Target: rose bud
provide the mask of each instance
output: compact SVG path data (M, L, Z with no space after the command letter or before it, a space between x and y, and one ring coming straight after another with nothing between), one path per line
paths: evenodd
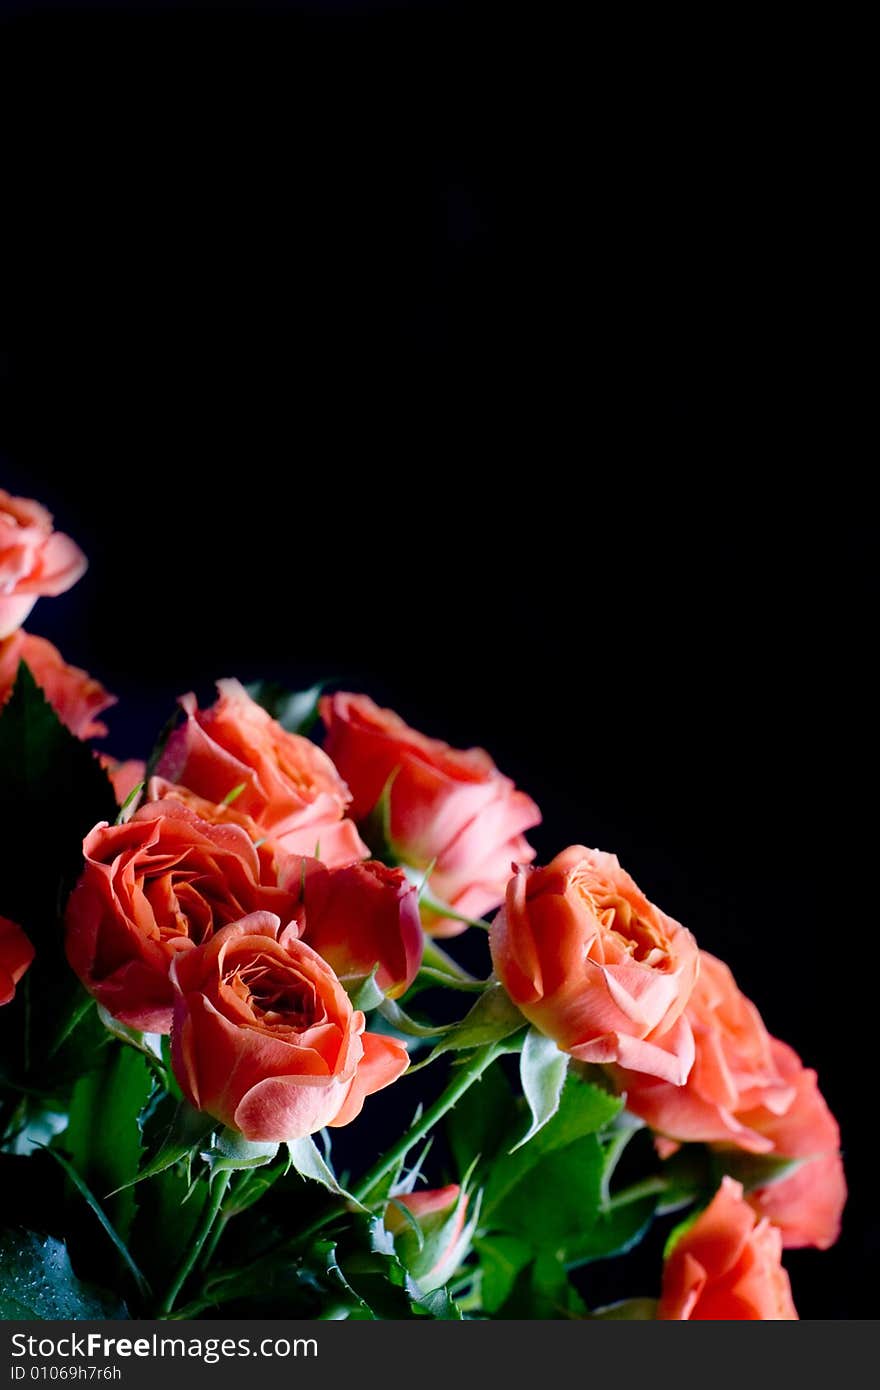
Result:
M17 985L34 959L34 949L26 935L17 924L0 916L0 1006L7 1004L13 999Z
M692 934L649 902L614 856L576 845L559 854L547 867L532 869L516 865L504 906L491 925L490 945L495 971L512 999L534 1026L578 1060L597 1064L622 1063L681 1086L689 1074L694 1054L692 1032L683 1014L697 975L698 953Z
M379 988L393 998L405 992L417 974L421 962L424 943L419 914L418 893L401 870L388 868L373 860L331 870L316 861L309 861L305 890L303 939L328 962L339 978L348 979L366 976L378 965L375 979Z
M788 1276L781 1263L782 1240L779 1232L766 1220L759 1221L743 1199L742 1186L727 1176L711 1203L679 1238L666 1261L657 1318L663 1320L796 1320L798 1316L793 1303Z
M66 948L68 961L85 986L112 1015L137 1030L166 1033L170 1030L173 996L168 969L175 956L205 942L215 931L255 910L274 910L286 923L295 916L301 884L265 881L264 865L248 836L239 827L208 825L179 803L167 801L144 805L125 825L98 824L84 840L85 867L66 909Z
M359 1114L366 1096L393 1082L408 1066L406 1048L394 1039L365 1032L365 1014L355 1009L329 965L288 928L278 940L279 919L271 913L256 912L219 931L206 945L178 955L171 970L176 990L172 1039L172 1066L188 1102L256 1142L281 1142L302 1138L325 1127L346 1125Z
M695 1064L684 1086L671 1086L653 1076L620 1070L616 1080L626 1095L626 1106L665 1140L709 1143L719 1148L804 1160L802 1167L749 1196L782 1230L786 1246L813 1244L825 1249L837 1238L846 1191L840 1157L838 1126L819 1092L815 1072L805 1070L794 1051L769 1035L755 1005L741 993L727 965L708 953L700 951L700 975L685 1012L695 1039ZM660 1150L668 1154L673 1146L663 1142Z
M438 1189L397 1195L395 1201L412 1213L419 1225L422 1237L421 1247L417 1234L405 1216L390 1202L386 1209L383 1224L394 1237L395 1248L400 1260L417 1281L424 1292L430 1292L446 1284L462 1263L470 1247L470 1231L465 1228L468 1198L457 1183Z
M258 705L235 679L218 682L219 699L207 710L199 710L194 694L185 695L180 702L187 718L182 726L171 733L156 769L157 777L220 806L235 792L233 811L257 827L258 839L267 836L288 853L320 857L328 866L353 862L369 855L352 821L344 818L351 794L328 756L307 738L287 732Z
M66 592L81 576L87 567L86 557L69 537L53 530L52 515L36 501L12 496L0 488L0 639L9 637L25 620L40 595L54 596Z
M380 708L367 696L339 693L322 698L319 708L328 733L324 746L352 791L352 817L362 822L387 792L391 846L397 860L423 873L432 865L429 883L430 896L464 918L478 918L502 902L512 860L528 863L535 854L522 833L540 822L540 813L534 802L497 769L489 755L481 749L458 750L409 728L394 712ZM422 916L427 930L437 936L451 936L466 930L466 924L423 905Z
M57 649L48 641L19 630L0 644L0 707L6 700L14 688L20 662L24 660L36 683L62 723L77 737L83 740L106 735L108 727L95 717L116 702L116 697L108 693L101 684L81 669L65 663Z

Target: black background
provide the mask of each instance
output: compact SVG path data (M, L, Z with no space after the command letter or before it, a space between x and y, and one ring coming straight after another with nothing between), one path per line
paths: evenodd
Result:
M29 623L120 695L107 745L119 756L143 755L177 694L226 674L271 676L298 687L327 672L392 704L417 725L458 745L481 743L544 809L534 840L543 858L575 840L614 850L650 896L728 960L771 1026L813 1064L842 1126L852 1197L836 1250L788 1257L802 1317L873 1316L868 1274L878 1253L866 1116L875 1107L866 993L876 951L868 818L874 774L869 710L874 614L873 521L856 479L863 460L854 419L867 374L845 320L853 296L855 217L827 80L834 54L801 50L803 35L634 28L566 34L536 12L525 22L479 6L331 6L114 12L26 7L3 25L4 233L0 401L2 485L46 502L91 558L88 576L66 597L40 603Z

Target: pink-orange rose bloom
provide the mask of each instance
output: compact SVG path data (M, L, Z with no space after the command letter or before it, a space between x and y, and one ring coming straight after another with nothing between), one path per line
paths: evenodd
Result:
M170 1031L173 999L169 970L173 958L204 943L220 928L256 910L274 910L285 922L294 918L299 900L299 880L288 885L269 873L248 836L239 827L208 825L176 802L158 802L141 807L127 824L112 826L101 822L84 840L85 867L66 909L66 949L69 962L85 986L114 1017L139 1030L163 1033Z
M106 735L107 727L95 717L116 702L116 697L110 694L84 670L67 664L54 646L45 639L19 630L0 643L0 707L10 695L15 684L20 661L25 662L38 686L62 723L78 738L86 739Z
M741 993L728 966L704 950L700 953L700 975L685 1013L695 1036L696 1059L685 1086L670 1086L655 1077L621 1072L617 1080L627 1096L627 1107L667 1140L711 1143L716 1146L803 1160L802 1167L749 1197L757 1207L767 1212L782 1230L786 1246L815 1245L826 1249L837 1237L846 1193L837 1124L818 1090L816 1072L805 1069L794 1051L769 1035L755 1005Z
M28 938L17 924L0 916L0 1006L9 1003L14 997L16 986L32 962L35 952Z
M302 937L330 964L336 975L344 979L366 976L377 966L376 983L391 998L403 993L414 980L422 959L424 940L420 922L417 890L399 869L391 869L373 860L332 869L312 859L306 872Z
M366 696L338 692L321 700L320 711L328 732L324 746L352 791L351 814L359 821L368 816L388 786L391 842L398 859L419 871L432 867L429 886L432 897L464 917L478 918L502 902L512 861L527 863L535 856L523 833L540 822L540 813L534 802L501 773L483 749L458 750L413 730L394 712L379 707ZM449 936L464 931L466 924L422 908L425 925L436 936Z
M620 1063L681 1086L688 1076L694 1057L693 1036L683 1013L693 989L698 967L698 951L692 934L649 902L613 855L575 845L541 868L516 867L507 889L506 902L491 926L490 945L495 971L510 996L534 1026L578 1060L597 1064Z
M326 753L305 737L287 732L256 703L236 680L218 682L219 699L208 710L200 710L192 693L180 700L187 720L170 736L156 770L158 778L214 803L222 803L239 787L231 807L237 818L244 817L257 828L258 839L266 835L288 853L320 857L328 865L348 863L369 855L352 821L344 817L351 798L349 790Z
M36 501L12 496L0 488L0 639L6 638L24 622L40 595L60 595L79 579L87 567L86 557L69 537L53 530L52 515Z
M677 1242L665 1264L662 1291L656 1317L662 1320L796 1320L798 1316L793 1302L788 1276L781 1263L782 1243L780 1233L766 1220L758 1220L743 1198L742 1186L726 1176L712 1202Z
M257 912L221 930L204 946L177 956L172 972L177 992L172 1035L172 1063L177 1079L188 1101L255 1142L288 1141L304 1137L325 1127L346 1125L359 1114L366 1096L393 1082L407 1067L406 1047L393 1039L365 1032L365 1014L355 1009L329 965L289 929L279 934L280 920L271 913Z

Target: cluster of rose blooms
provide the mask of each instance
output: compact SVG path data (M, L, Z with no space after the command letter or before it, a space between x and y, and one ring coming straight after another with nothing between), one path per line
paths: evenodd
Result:
M170 1034L174 1074L189 1102L253 1141L288 1141L352 1121L370 1094L396 1081L408 1068L407 1048L396 1037L370 1032L341 982L370 975L390 999L404 994L419 970L426 936L453 936L497 909L488 937L495 974L526 1020L577 1061L601 1068L630 1111L648 1124L664 1159L686 1141L796 1161L781 1179L747 1192L729 1177L667 1257L658 1316L670 1318L795 1318L781 1248L830 1246L837 1236L846 1193L837 1127L810 1071L788 1045L772 1036L724 963L699 948L690 932L649 902L613 855L573 845L539 868L524 833L540 821L539 808L478 749L461 751L421 734L363 695L338 692L321 698L324 745L286 731L232 679L207 709L190 694L131 815L93 827L83 843L84 869L66 910L66 958L86 988L117 1021L148 1033ZM0 701L6 698L23 660L64 723L83 740L105 732L95 718L111 700L100 685L20 626L38 595L61 593L83 573L85 558L39 505L0 492ZM9 1002L34 953L23 931L0 917L0 1003ZM361 835L381 801L397 868L375 861ZM144 777L143 765L103 759L121 802ZM408 1199L421 1212L456 1201L459 1189L452 1187Z

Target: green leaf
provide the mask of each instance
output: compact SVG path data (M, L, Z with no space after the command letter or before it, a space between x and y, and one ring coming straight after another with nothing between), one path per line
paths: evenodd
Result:
M398 1003L383 996L382 1001L379 1005L379 1013L394 1029L409 1036L432 1039L453 1032L458 1025L422 1024L407 1014Z
M174 1164L199 1152L208 1133L218 1124L209 1114L195 1110L185 1101L174 1102L171 1097L161 1096L155 1107L142 1117L142 1131L145 1137L154 1130L158 1130L158 1139L153 1148L153 1155L144 1162L134 1178L122 1186L129 1187L163 1172Z
M154 1034L145 1034L129 1027L113 1017L101 1004L97 1004L97 1014L104 1028L114 1037L142 1054L152 1068L161 1067L163 1074L165 1069L162 1055L161 1036Z
M466 1172L475 1157L479 1155L484 1165L490 1163L510 1128L514 1115L514 1097L500 1065L493 1065L487 1069L479 1079L457 1102L446 1121L448 1136L460 1177Z
M581 1078L577 1072L570 1071L564 1087L557 1112L525 1147L497 1156L492 1166L485 1196L484 1215L489 1216L530 1170L545 1155L564 1148L584 1137L596 1134L612 1121L621 1109L621 1101L592 1083ZM602 1165L604 1170L604 1151L600 1150Z
M514 1146L512 1152L522 1147L540 1130L544 1127L558 1110L570 1058L566 1053L560 1051L555 1042L531 1027L526 1034L520 1058L520 1074L523 1091L531 1112L532 1120L527 1132Z
M209 1166L212 1173L230 1170L250 1169L263 1166L272 1162L278 1154L279 1146L277 1142L264 1143L249 1141L237 1131L225 1127L211 1137L211 1143L208 1148L201 1151L201 1156Z
M385 994L376 983L377 964L368 975L354 978L340 980L349 996L353 1008L366 1012L381 1006L385 1000Z
M596 1221L601 1206L602 1148L595 1135L586 1135L564 1148L546 1154L534 1164L490 1206L488 1194L485 1208L486 1226L523 1237L537 1250L548 1249L563 1256ZM518 1152L524 1156L530 1151L526 1149Z
M641 1240L651 1225L656 1209L656 1197L646 1197L637 1201L600 1211L593 1225L582 1233L576 1233L566 1245L566 1264L570 1269L597 1260L626 1253Z
M361 1211L366 1210L357 1200L340 1185L331 1169L325 1161L311 1136L287 1142L291 1164L302 1177L317 1182L334 1194L341 1197Z
M148 1298L151 1292L148 1284L131 1255L125 1243L108 1219L102 1207L77 1171L60 1152L47 1148L47 1152L54 1158L67 1174L74 1186L86 1202L119 1254L132 1275L142 1297Z
M77 1082L73 1091L67 1129L56 1145L67 1153L76 1172L105 1206L109 1221L124 1243L134 1214L134 1194L129 1190L121 1191L136 1178L141 1152L138 1118L151 1091L151 1074L145 1058L133 1049L109 1044L100 1051L96 1065Z
M506 1038L525 1026L526 1021L500 984L496 983L488 987L475 1003L467 1015L444 1035L432 1050L428 1060L432 1061L446 1051L469 1049Z
M64 1242L49 1236L41 1236L29 1231L0 1231L0 1319L80 1320L127 1318L127 1311L116 1295L101 1291L83 1283L75 1276Z
M147 1182L141 1182L134 1188L137 1209L129 1237L129 1247L143 1272L157 1290L167 1286L171 1272L178 1267L194 1236L209 1196L208 1184L203 1181L185 1202L190 1184L183 1164L167 1168Z
M480 1262L480 1293L483 1310L491 1314L498 1311L509 1298L519 1274L533 1259L532 1245L518 1237L500 1234L477 1237L474 1243Z
M269 681L257 681L245 686L247 693L260 705L288 732L306 736L319 718L318 707L320 697L329 682L324 680L303 691L290 692L278 683Z
M12 1002L0 1009L0 1070L10 1083L60 1095L80 1068L78 1048L89 1033L78 1020L71 1041L76 1046L60 1048L60 1041L68 1037L70 1017L81 1009L84 992L66 962L60 918L69 891L82 867L82 839L97 821L114 821L117 809L111 784L91 749L64 728L23 662L12 693L0 715L0 823L4 824L2 914L20 924L36 949L36 957ZM39 1000L39 1010L30 1007L30 1000Z

